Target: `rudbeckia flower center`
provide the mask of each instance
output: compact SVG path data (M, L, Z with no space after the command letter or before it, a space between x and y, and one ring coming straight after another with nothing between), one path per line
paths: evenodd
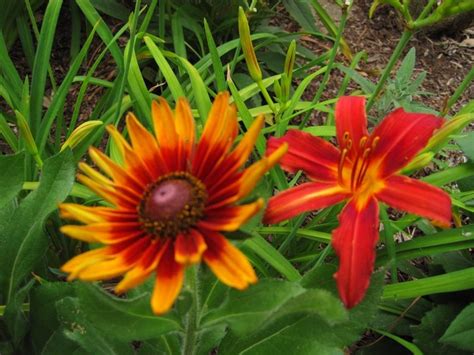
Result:
M207 194L204 184L198 179L186 172L175 172L161 177L154 183L149 185L144 194L141 202L138 208L139 216L145 230L151 234L160 237L174 237L178 234L186 231L197 223L203 216Z

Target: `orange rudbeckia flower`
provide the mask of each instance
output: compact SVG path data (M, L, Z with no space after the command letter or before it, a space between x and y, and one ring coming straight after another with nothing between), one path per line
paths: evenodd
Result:
M64 225L61 230L68 236L90 243L100 243L105 246L76 256L61 268L69 274L69 280L77 278L88 281L103 280L125 275L114 290L119 294L141 283L155 272L156 281L151 301L153 311L158 315L168 311L182 288L185 267L203 260L223 283L238 289L244 289L257 280L254 270L244 255L224 237L223 232L236 230L258 212L264 205L262 198L248 204L239 204L239 200L249 194L259 180L285 153L287 147L281 147L269 156L243 170L243 165L250 155L263 124L263 117L257 118L247 133L234 148L233 144L239 131L235 105L229 105L229 93L221 93L216 97L199 142L195 137L195 124L189 105L185 99L178 100L174 114L164 99L152 103L152 114L155 136L148 132L131 113L125 118L131 144L111 125L108 130L121 152L124 164L120 165L92 146L89 153L93 161L106 175L100 173L84 163L79 164L83 174L78 174L78 180L110 203L112 207L91 207L66 203L59 206L63 217L78 220L86 225Z
M339 217L340 226L332 232L332 244L341 263L335 276L340 296L346 307L351 308L362 300L368 287L375 260L375 248L379 234L379 201L400 210L428 218L443 226L449 226L451 219L451 201L449 195L441 189L402 175L400 171L424 148L435 131L443 124L444 120L432 115L406 112L402 109L397 109L390 114L369 134L367 130L367 120L365 112L365 99L361 97L343 97L337 102L335 112L338 148L321 138L296 130L291 130L283 138L271 138L268 143L268 154L273 154L283 142L289 144L289 150L281 162L282 167L289 172L304 171L311 181L282 192L270 199L264 219L267 223L276 223L293 217L301 213L330 206L348 200Z

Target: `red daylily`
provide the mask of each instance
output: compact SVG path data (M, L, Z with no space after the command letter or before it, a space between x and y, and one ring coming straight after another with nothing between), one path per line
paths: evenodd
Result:
M367 128L367 120L365 112L365 99L361 97L343 97L337 102L335 112L338 148L323 139L298 130L290 130L282 138L270 138L266 154L270 154L285 142L289 144L289 150L280 163L285 170L291 172L303 170L311 181L282 192L270 199L264 219L268 223L277 223L308 211L324 208L348 200L339 217L339 227L333 230L332 244L340 261L339 269L335 275L340 296L347 309L357 305L363 298L368 287L375 260L375 247L378 240L379 214L378 201L383 202L392 207L430 219L440 226L449 226L451 221L451 201L449 195L441 189L402 175L400 171L425 147L435 131L444 123L443 119L428 114L408 113L401 108L392 112L369 134Z

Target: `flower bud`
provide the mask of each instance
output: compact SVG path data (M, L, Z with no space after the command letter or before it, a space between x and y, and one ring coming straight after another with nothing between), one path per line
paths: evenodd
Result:
M441 128L436 131L429 141L423 152L436 152L440 149L450 140L450 136L458 133L474 119L474 113L468 113L459 115L445 122Z
M27 151L33 156L37 163L40 168L43 163L42 163L36 143L34 139L27 121L21 112L15 110L16 120L17 118L17 123L20 133L24 140Z
M61 147L61 152L68 147L72 149L78 145L89 133L97 127L102 125L104 122L97 120L90 120L78 126L74 130Z
M249 72L249 73L253 80L257 82L262 80L262 75L255 53L250 34L250 30L246 15L242 7L239 7L238 25L239 29L239 34L242 48Z

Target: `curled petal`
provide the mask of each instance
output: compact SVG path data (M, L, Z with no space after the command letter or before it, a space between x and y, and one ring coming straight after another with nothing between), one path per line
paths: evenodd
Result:
M302 169L312 180L333 181L337 180L337 172L340 153L338 149L328 142L318 137L316 137L308 133L296 130L289 130L283 137L279 138L271 137L268 142L267 149L267 155L272 153L284 143L288 144L288 153L281 159L280 163L283 169L290 172L295 172Z
M158 265L157 270L156 280L152 296L151 303L153 312L158 315L166 312L171 308L181 289L183 283L184 273L184 266L175 261L173 246L166 247L166 249Z
M289 219L301 213L315 210L336 204L344 200L349 196L348 192L344 190L338 185L334 183L308 182L293 188L286 190L271 198L268 203L264 218L265 223L274 224Z
M420 181L404 176L396 176L388 177L385 182L385 187L377 193L377 198L383 202L397 209L418 215L434 221L437 225L449 227L451 220L451 200L448 194L441 189Z
M369 285L370 277L374 267L375 253L375 248L379 235L379 212L377 200L371 197L365 204L361 205L354 200L349 201L339 216L340 226L333 231L333 239L332 244L339 258L339 268L335 276L340 297L347 308L351 308L358 304L363 298Z
M401 109L397 109L388 115L374 130L371 136L372 143L377 139L371 158L372 160L371 165L378 168L380 176L385 177L394 174L406 166L427 144L436 129L440 127L443 123L443 119L429 114L413 113L408 113Z
M362 138L368 136L367 125L367 119L365 109L365 98L360 96L345 96L338 99L335 109L335 116L337 136L338 143L342 150L347 144L347 139L351 140L350 144L352 149L349 149L349 158L353 158L360 149L360 142Z
M250 284L256 283L257 279L255 272L246 257L234 246L220 234L215 232L207 231L202 235L204 235L208 248L204 253L204 260L218 278L224 283L232 287L239 289L244 289Z

